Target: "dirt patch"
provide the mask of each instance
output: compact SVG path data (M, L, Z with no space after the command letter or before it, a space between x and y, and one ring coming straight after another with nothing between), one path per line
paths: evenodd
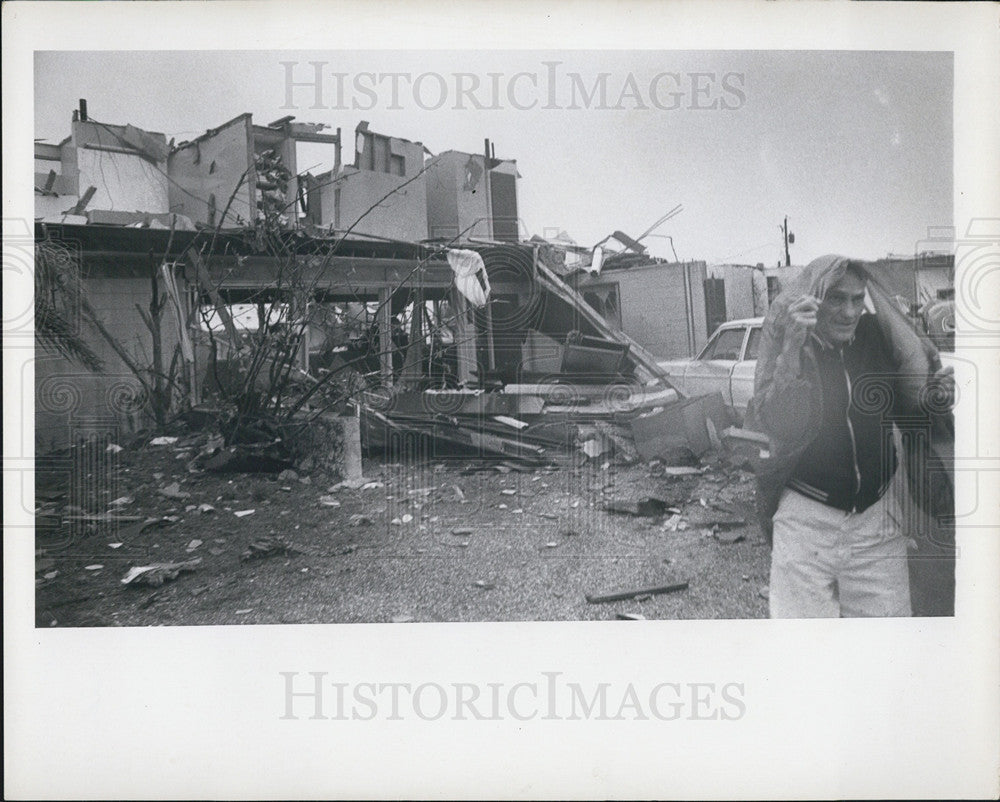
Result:
M36 546L36 623L37 627L449 621L610 620L628 614L653 619L766 617L768 607L757 591L767 580L769 550L753 523L735 525L733 511L751 511L754 487L749 472L718 465L695 475L671 476L645 464L621 467L590 463L522 472L469 459L451 459L419 464L365 460L367 483L359 489L335 488L335 478L318 471L303 475L190 473L190 451L181 444L123 449L91 501L67 530L65 499L41 493ZM586 596L680 582L690 583L684 591L601 604L587 604ZM183 562L189 569L166 575L163 584L121 583L133 568ZM651 498L663 500L662 515L630 516L606 511L607 505L644 503ZM722 540L712 520L727 521Z

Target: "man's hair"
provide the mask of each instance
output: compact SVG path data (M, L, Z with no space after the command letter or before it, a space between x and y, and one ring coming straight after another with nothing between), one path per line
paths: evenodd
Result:
M868 278L868 272L864 262L856 260L849 260L846 265L845 272L850 273L856 277L866 282Z

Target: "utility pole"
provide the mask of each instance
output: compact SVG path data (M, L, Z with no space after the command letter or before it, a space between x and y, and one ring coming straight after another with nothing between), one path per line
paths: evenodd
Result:
M790 266L790 261L789 244L794 244L795 240L794 233L790 233L788 230L788 217L785 215L783 225L779 226L779 230L781 230L783 234L783 238L785 255L785 265L786 267Z

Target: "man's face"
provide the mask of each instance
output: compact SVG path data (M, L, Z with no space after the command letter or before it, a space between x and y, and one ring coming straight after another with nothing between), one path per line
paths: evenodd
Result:
M853 337L859 320L864 310L865 280L851 272L846 272L842 278L828 290L817 312L816 332L824 339L832 344L841 344L849 341Z

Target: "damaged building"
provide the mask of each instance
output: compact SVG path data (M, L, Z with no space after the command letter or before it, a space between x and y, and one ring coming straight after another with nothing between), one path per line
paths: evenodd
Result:
M493 145L487 139L483 154L473 154L452 150L446 151L432 158L427 165L426 178L428 235L433 239L483 239L506 242L520 242L517 196L517 181L520 177L514 160L496 159Z
M304 181L299 176L298 145L308 143L327 146L336 167L340 165L341 151L340 133L323 133L326 125L295 122L293 117L286 117L266 125L254 124L251 114L243 114L188 142L179 143L171 152L169 162L171 211L181 214L204 226L241 227L267 220L285 228L294 228L307 211Z
M367 122L362 122L355 130L355 152L353 165L341 166L339 162L329 172L305 176L308 202L307 218L315 227L328 231L344 231L349 228L354 234L412 242L427 238L427 204L424 170L425 149L421 143L384 135L369 130Z
M86 101L81 101L80 108L73 113L70 135L56 145L37 140L34 147L35 169L35 218L99 224L127 225L153 217L165 219L170 211L168 164L169 148L165 134L146 131L131 125L111 125L88 119Z
M59 146L38 145L35 153L50 172L36 166L37 242L72 249L92 312L79 328L106 367L106 374L82 376L59 355L45 353L37 372L39 448L57 448L83 433L117 427L132 431L149 422L142 409L151 388L135 381L136 366L169 376L178 410L209 403L233 381L241 347L283 316L303 329L293 344L295 369L307 383L341 371L358 377L369 445L409 433L493 453L537 457L548 443L569 446L598 425L624 449L633 419L674 406L690 410L676 419L677 435L667 445L702 453L709 445L705 415L727 424L719 404L685 400L656 363L660 358L698 353L717 321L745 311L738 305L751 297L755 312L767 288L755 269L656 259L638 242L618 231L594 248L578 246L569 239L520 241L516 161L497 158L488 139L481 155L450 150L433 157L421 143L377 133L363 121L355 130L353 164L343 165L341 131L287 117L259 126L245 113L189 141L167 143L165 135L91 121L82 103L69 138ZM50 403L53 384L70 373L77 388L68 407ZM126 187L99 182L101 158L127 168L103 173L138 177ZM314 175L300 153L303 146L319 147L332 168ZM272 231L267 248L257 234Z

